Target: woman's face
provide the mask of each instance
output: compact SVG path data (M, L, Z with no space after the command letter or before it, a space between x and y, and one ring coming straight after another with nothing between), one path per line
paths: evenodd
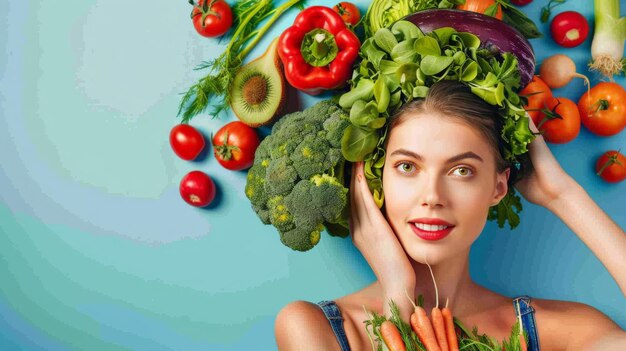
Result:
M385 215L408 255L418 262L425 263L425 254L429 264L436 264L449 258L468 253L471 245L478 237L485 225L489 207L498 203L506 195L508 171L497 174L493 149L479 131L457 118L443 117L438 114L422 114L407 116L402 123L391 130L388 141L383 176L383 188L385 196Z

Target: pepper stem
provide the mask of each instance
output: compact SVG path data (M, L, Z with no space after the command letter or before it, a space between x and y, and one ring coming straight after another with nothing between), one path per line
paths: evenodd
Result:
M325 29L320 28L316 28L307 33L304 37L301 46L301 52L305 61L312 66L321 67L328 65L334 60L338 52L338 48L333 35Z

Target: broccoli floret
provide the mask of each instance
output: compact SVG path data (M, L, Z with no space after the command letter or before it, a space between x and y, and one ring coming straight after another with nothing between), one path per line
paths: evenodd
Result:
M293 230L283 233L282 231L280 234L280 238L282 243L287 246L294 250L301 251L307 251L314 247L319 241L321 236L321 232L324 230L324 226L320 224L312 230L308 230L298 227Z
M313 199L311 205L313 207L319 210L326 222L337 222L340 218L342 211L346 204L348 189L335 178L325 174L312 176L311 182L315 184L315 190L312 194Z
M343 186L343 167L345 160L341 152L341 138L345 129L349 124L349 116L332 101L323 101L305 110L284 116L274 124L271 134L264 139L256 150L254 163L249 171L245 190L254 210L264 223L270 223L278 229L282 243L295 250L307 251L317 244L325 223L334 232L341 227L346 227L348 211L347 206L347 188Z
M332 113L328 119L323 123L323 129L327 132L326 137L327 140L333 148L341 149L341 141L345 130L350 123L348 116L342 111L338 109L336 112Z
M291 160L286 155L280 158L271 160L266 171L266 191L269 196L285 194L291 191L298 177L297 171L292 164Z
M271 160L271 156L270 152L269 143L266 143L262 142L257 148L255 152L255 155L253 164L256 165L263 165L266 169L269 164Z
M295 186L290 194L285 197L285 203L290 212L294 214L294 221L298 227L313 227L322 222L335 222L339 220L347 201L347 194L348 190L335 178L325 174L312 176L311 180L302 180Z
M247 180L245 188L245 194L250 200L253 206L264 207L267 202L267 195L265 190L266 168L262 166L253 166L248 172L247 176Z
M293 217L285 205L284 196L275 196L270 198L266 206L269 208L269 219L272 225L274 225L278 230L282 232L286 232L291 230L295 228L295 225L293 221Z
M285 198L285 203L290 212L294 214L294 221L298 227L308 228L308 229L317 227L316 226L324 221L323 215L317 207L313 205L314 197L314 193L318 190L313 182L309 180L301 180Z
M330 146L326 140L318 137L314 134L308 134L291 155L290 158L293 162L294 167L298 173L298 176L302 179L307 179L316 174L320 174L333 167L333 165L327 157L327 155L330 149Z

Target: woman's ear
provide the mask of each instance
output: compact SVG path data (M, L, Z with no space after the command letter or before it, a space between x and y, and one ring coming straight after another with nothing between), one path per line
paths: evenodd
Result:
M495 190L492 201L491 206L497 205L506 195L508 191L508 181L510 174L510 168L506 168L503 172L497 174L496 179L496 183Z

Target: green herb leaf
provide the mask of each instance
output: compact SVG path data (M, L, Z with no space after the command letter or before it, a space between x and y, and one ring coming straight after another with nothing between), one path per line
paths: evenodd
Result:
M441 27L441 28L434 29L432 33L438 38L438 42L443 46L447 45L452 35L457 32L454 28L450 27Z
M370 38L365 41L361 47L361 55L368 59L373 65L376 68L378 68L382 59L386 56L386 53L378 48L374 43L374 38Z
M489 220L497 220L498 227L503 228L505 224L508 220L510 229L514 229L519 225L520 221L518 213L522 211L522 206L520 197L516 195L514 189L510 188L504 198L495 206L490 208L490 211L488 217Z
M387 110L390 100L390 94L389 90L386 85L384 77L380 76L379 77L374 85L374 96L377 103L377 110L380 114ZM384 118L383 123L384 125Z
M367 79L360 79L357 84L356 87L342 95L339 100L339 104L342 108L346 109L351 108L356 101L360 100L369 101L373 96L373 90L374 84L371 80Z
M454 60L452 57L446 56L440 56L428 55L423 58L421 64L420 69L424 74L428 76L432 76L437 74L441 72L450 66Z
M374 37L374 41L379 48L390 55L393 49L398 43L394 35L389 29L385 28L381 28L375 33Z
M426 97L428 92L429 88L425 86L416 86L413 88L413 92L412 96L415 98L422 98Z
M441 49L437 40L429 36L423 36L425 37L418 38L415 42L415 50L419 55L426 56L428 55L439 56L441 55Z
M379 118L379 113L377 103L373 101L366 102L362 100L357 100L352 106L350 110L350 120L353 124L358 126L377 129L383 126L386 118Z
M467 60L464 64L460 76L460 80L468 82L473 80L477 77L478 73L478 65L476 62L471 60Z
M376 146L379 138L375 130L361 127L353 125L349 125L346 129L342 138L342 152L346 160L351 162L355 162L364 160L365 156L372 152Z
M480 39L475 35L471 33L467 32L460 32L456 34L458 37L462 39L463 45L468 48L475 48L477 49L480 45Z
M391 30L396 37L398 41L404 41L410 39L416 39L424 36L423 32L414 24L412 22L401 20L394 23Z
M417 54L414 49L415 42L416 38L412 38L401 42L393 48L391 54L391 58L396 62L400 64L414 62Z

